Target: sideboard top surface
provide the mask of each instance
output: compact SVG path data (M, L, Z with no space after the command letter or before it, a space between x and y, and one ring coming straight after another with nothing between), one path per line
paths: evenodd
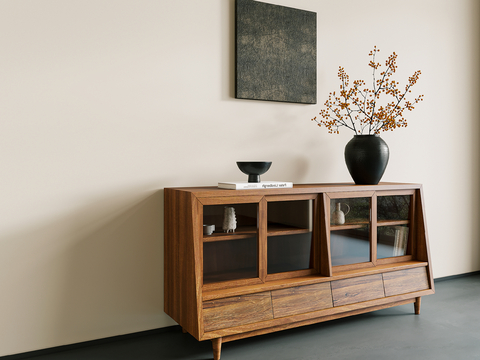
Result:
M171 189L188 192L193 194L197 197L228 196L249 195L272 195L295 194L334 192L363 191L377 191L411 189L420 189L422 184L407 183L382 182L376 185L356 185L353 183L340 183L294 184L293 188L259 189L239 190L221 189L216 186L196 187L168 187L164 189Z

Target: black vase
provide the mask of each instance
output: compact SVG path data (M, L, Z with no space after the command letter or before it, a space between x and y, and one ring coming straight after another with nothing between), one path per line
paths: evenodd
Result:
M347 167L356 185L376 185L382 177L388 163L389 155L389 148L385 141L378 135L355 135L347 144L345 148L345 159Z

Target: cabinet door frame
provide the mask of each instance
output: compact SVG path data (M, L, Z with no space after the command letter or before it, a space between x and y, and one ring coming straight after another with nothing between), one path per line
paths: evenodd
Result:
M200 243L199 250L200 254L199 279L203 291L219 290L234 287L260 284L264 282L261 277L263 269L261 260L266 256L263 254L264 248L261 239L265 236L263 227L259 225L262 223L261 218L265 212L265 201L264 196L258 195L250 196L224 196L204 198L198 198L197 217L197 237ZM204 284L203 279L203 263L204 259L203 248L204 241L203 230L203 224L204 206L221 205L234 205L237 204L257 204L257 229L256 233L257 243L257 277L222 281Z
M416 259L417 245L418 240L416 237L417 231L415 227L416 207L417 201L416 197L417 191L414 189L408 189L406 190L382 190L376 191L344 192L326 193L324 203L326 215L326 230L324 236L327 242L326 246L331 247L330 236L331 231L330 216L331 211L330 200L335 199L344 199L366 197L371 198L370 207L370 261L366 262L343 265L332 266L332 274L339 272L359 269L395 263L399 263L414 260ZM404 221L409 227L407 255L390 257L381 259L377 259L377 229L379 228L378 219L378 197L389 196L403 196L401 195L411 196L409 207L409 216L408 220Z
M375 191L353 191L349 192L331 192L325 193L323 198L325 211L326 225L324 230L325 234L326 245L330 250L330 263L331 261L331 216L330 218L331 210L331 200L339 199L370 198L369 240L370 249L369 250L369 261L342 265L331 265L331 271L332 275L338 272L368 268L376 266L376 243L377 239L376 228L376 217L372 215L376 213L376 200Z
M266 273L265 282L311 275L319 274L321 261L320 256L320 240L319 217L319 193L315 193L311 194L291 195L265 195L266 204L263 224L265 227L263 243L265 247L263 253L264 255L265 275ZM268 208L268 203L283 201L300 201L303 200L312 200L312 238L311 257L313 265L312 268L300 270L289 271L269 274L267 273L268 245L268 233L267 228L268 220L267 216Z
M391 257L382 259L377 259L376 263L379 265L410 261L415 259L417 239L416 238L415 218L416 214L416 192L415 188L410 190L392 190L376 191L376 197L389 196L411 196L410 200L409 209L409 217L408 221L409 231L408 238L407 255ZM378 218L378 213L376 217Z

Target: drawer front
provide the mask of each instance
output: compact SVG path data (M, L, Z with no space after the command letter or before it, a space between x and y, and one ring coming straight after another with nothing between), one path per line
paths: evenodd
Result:
M262 293L233 297L203 302L204 332L233 327L273 319L273 315L271 299L271 292Z
M371 275L358 277L342 280L332 281L332 291L334 306L341 306L385 297L384 289L383 285L382 274L375 275Z
M305 313L332 307L333 306L330 282L326 283L302 286L279 290L272 291L272 298L274 317L277 318L293 315Z
M427 274L426 267L425 267L411 269L391 272L383 274L384 283L386 296L390 296L408 293L411 292L428 289L429 287L428 279Z

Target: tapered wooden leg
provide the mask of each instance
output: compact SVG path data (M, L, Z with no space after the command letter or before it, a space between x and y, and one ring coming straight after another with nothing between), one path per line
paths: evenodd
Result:
M215 338L217 339L212 339L212 343L213 349L214 360L220 360L221 352L222 338Z
M415 300L414 306L415 310L415 314L418 315L420 314L421 298L422 297L417 297Z

